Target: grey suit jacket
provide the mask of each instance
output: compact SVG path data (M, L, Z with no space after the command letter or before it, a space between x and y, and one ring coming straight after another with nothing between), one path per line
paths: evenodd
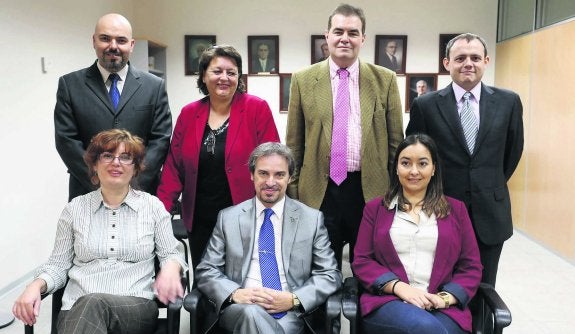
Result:
M451 85L439 91L428 93L415 99L410 111L410 121L406 131L407 135L420 132L430 135L436 142L443 165L444 194L466 202L478 239L488 245L498 244L509 238L513 231L510 200L507 182L515 170L521 157L524 143L522 113L522 105L519 97L516 93L482 84L480 103L480 123L473 155L469 153L459 118L455 96Z
M330 295L340 288L342 280L341 272L337 268L337 264L331 248L327 231L323 223L322 213L286 196L283 216L282 239L282 258L287 282L291 292L296 294L305 310L310 311L325 302ZM204 255L195 272L199 290L215 305L215 313L219 314L223 304L234 290L242 287L246 278L253 252L256 227L255 199L251 199L221 211Z
M69 195L70 199L93 190L83 158L84 152L94 135L104 130L115 128L125 129L142 138L146 147L145 170L136 180L144 191L154 194L158 183L160 170L167 154L172 128L172 120L164 80L149 73L140 71L130 65L119 103L117 112L115 112L100 73L95 62L92 66L63 76L59 80L56 104L54 114L56 148L70 174Z

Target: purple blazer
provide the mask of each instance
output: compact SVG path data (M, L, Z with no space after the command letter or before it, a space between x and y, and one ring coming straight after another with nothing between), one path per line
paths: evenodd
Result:
M478 247L468 213L463 203L447 196L448 201L451 206L451 212L448 216L437 221L438 231L438 239L435 258L429 283L428 292L448 291L458 299L460 303L449 308L439 310L455 321L464 330L471 331L471 314L466 304L475 294L480 283L482 271ZM406 272L393 245L389 232L395 215L395 209L390 210L384 206L380 196L366 204L354 251L354 259L352 266L355 275L365 289L360 298L360 306L363 317L390 301L400 299L394 295L378 295L377 291L388 281L398 278L404 282L409 283Z

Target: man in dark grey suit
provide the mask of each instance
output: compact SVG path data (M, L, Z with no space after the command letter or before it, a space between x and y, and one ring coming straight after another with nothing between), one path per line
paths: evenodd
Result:
M445 67L450 73L453 83L441 90L425 94L414 100L410 113L410 121L406 131L407 135L419 132L426 133L435 140L444 166L445 176L444 180L445 194L461 200L465 202L472 220L480 250L481 260L484 267L482 281L495 285L498 264L503 244L512 234L513 230L510 199L507 182L515 170L521 157L524 143L523 133L522 106L519 96L513 92L485 85L481 81L485 69L489 61L485 41L480 37L469 33L457 36L447 44L445 57L443 61ZM461 120L467 91L470 93L469 104L474 117L475 127L475 135L470 148Z
M107 14L98 19L93 37L93 45L98 59L92 66L60 77L57 95L57 101L54 113L56 147L70 174L69 193L69 200L75 197L89 192L94 189L83 161L83 154L93 136L103 130L114 128L123 128L142 138L146 147L145 170L136 180L140 188L150 193L155 193L161 167L167 154L172 128L172 122L164 80L146 72L139 71L128 63L135 42L132 36L132 29L128 19L118 14ZM109 93L112 86L111 74L118 74L117 87L120 94L119 102L115 108Z
M441 90L423 95L414 100L410 110L410 121L406 130L407 135L420 132L429 134L436 142L444 168L444 193L465 202L474 227L483 267L482 281L495 286L498 265L504 241L511 237L513 230L510 199L507 182L514 172L521 158L524 143L522 113L522 106L519 96L514 92L484 85L481 80L489 60L485 41L479 36L467 33L457 36L447 43L443 64L450 73L453 83ZM477 314L484 312L475 298L470 304L476 329Z
M196 277L199 289L213 304L208 321L213 328L219 317L219 326L227 331L237 333L302 333L311 323L312 312L341 286L342 277L331 249L322 213L286 196L286 188L295 167L292 153L285 145L278 143L263 143L254 150L249 159L249 165L256 192L255 198L221 211L204 256L196 270ZM265 224L273 225L272 234L276 244L271 248L278 288L271 288L265 283L272 275L262 260L271 253L262 243ZM270 210L271 217L264 214Z

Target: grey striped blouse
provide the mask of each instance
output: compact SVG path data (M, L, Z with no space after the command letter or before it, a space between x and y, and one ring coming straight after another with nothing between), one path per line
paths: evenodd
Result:
M154 259L157 255L161 265L170 260L175 260L187 271L182 253L177 248L178 243L173 235L169 213L165 209L163 205L156 197L144 192L131 189L122 204L118 209L111 209L104 204L100 189L76 198L66 205L59 219L54 247L48 262L38 269L36 276L47 281L47 292L51 293L64 286L69 276L62 302L62 310L69 310L77 299L89 293L104 293L153 299Z

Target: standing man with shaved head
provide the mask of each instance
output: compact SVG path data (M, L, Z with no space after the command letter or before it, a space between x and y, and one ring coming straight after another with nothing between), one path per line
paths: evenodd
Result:
M139 187L143 190L153 194L158 184L160 169L167 154L172 127L172 122L164 80L151 74L134 68L129 61L135 42L132 36L132 28L128 20L121 15L112 13L102 16L97 22L92 40L97 59L91 66L62 76L59 80L56 104L54 114L56 148L67 168L70 175L69 188L69 200L75 197L90 192L93 188L82 157L93 136L103 130L114 128L123 128L142 138L146 147L145 169L136 180Z

